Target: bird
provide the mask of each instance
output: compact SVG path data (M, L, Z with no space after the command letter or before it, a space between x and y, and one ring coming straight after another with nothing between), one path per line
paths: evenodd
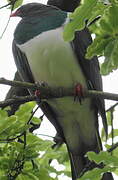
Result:
M83 88L98 90L102 90L102 80L101 78L98 60L96 56L89 61L84 57L86 46L86 42L82 44L85 44L80 48L84 50L79 52L80 46L79 40L84 41L81 37L81 33L76 31L74 40L70 42L64 42L63 35L64 27L69 21L68 13L54 6L41 4L42 3L29 3L24 5L23 5L10 15L13 17L21 17L21 20L18 24L15 30L12 48L14 59L19 73L23 81L31 82L36 83L44 83L50 87L64 87L66 88L71 87L75 87L79 83ZM46 116L56 129L57 132L66 144L70 160L72 175L72 180L76 180L81 174L83 169L85 168L86 162L85 154L89 151L93 151L98 153L102 150L102 146L99 133L98 117L98 113L101 115L103 124L106 133L107 135L107 121L106 117L105 110L104 100L98 97L94 98L86 98L82 100L82 103L74 102L73 97L64 97L62 98L49 99L42 102L41 107L42 110ZM86 35L89 34L90 35L86 28L85 35L86 39L88 39L87 46L91 43L91 37Z

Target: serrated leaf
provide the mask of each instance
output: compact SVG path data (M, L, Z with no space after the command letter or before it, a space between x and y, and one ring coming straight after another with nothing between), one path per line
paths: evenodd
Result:
M41 119L36 117L34 117L33 116L32 121L34 124L38 124L41 123Z
M103 173L108 172L112 172L116 169L115 168L109 167L105 167L102 169L94 168L93 170L89 171L86 173L80 178L77 180L100 180L102 178L103 174Z
M36 104L35 102L30 102L20 105L19 109L16 111L15 115L20 117L21 116L26 114L31 113Z
M10 168L9 167L9 158L6 156L1 157L0 155L0 169L3 170Z
M96 6L93 7L90 18L89 18L87 23L89 26L89 22L90 23L93 21L98 17L100 17L101 13L102 15L103 13L108 7L105 3L104 5L103 2L98 1L96 5Z
M109 164L109 168L111 165L111 167L115 166L114 167L118 166L118 161L116 157L107 152L102 151L98 154L97 154L94 152L88 152L87 154L90 160L92 161L92 160L96 162L98 164L102 162L105 164L107 164L107 167Z
M96 29L100 29L95 32L97 32L96 37L90 47L88 48L86 57L88 58L92 58L95 55L103 55L105 56L105 60L103 64L101 66L101 74L106 75L118 68L118 58L117 60L118 54L118 17L118 4L116 3L111 4L113 5L107 6L109 7L105 9L103 15L99 21L97 27L96 25ZM94 27L95 29L95 26Z
M16 116L9 116L11 117L6 117L3 122L2 120L0 123L0 133L2 137L2 133L9 134L9 132L12 128L13 124L16 123L17 119L16 120Z
M30 173L23 172L23 173L19 175L16 179L17 180L38 180L40 179L33 174L29 172Z
M8 116L7 111L5 110L0 109L0 123L2 120L3 122L5 118L6 119Z
M105 59L103 64L101 66L101 73L104 75L106 75L113 71L113 69L117 69L118 67L118 58L117 60L118 54L118 39L117 39L110 41L106 47L105 49L104 56L105 54Z
M83 4L81 5L77 8L75 10L70 16L71 21L65 26L63 36L65 41L71 41L74 37L74 32L78 30L82 30L85 26L85 21L91 17L91 13L94 6L95 7L97 3L97 1L95 0L84 0Z
M91 45L88 47L86 57L87 59L91 59L93 56L98 55L103 55L105 47L107 46L105 45L109 45L108 44L111 40L112 39L108 38L107 39L103 37L96 37Z

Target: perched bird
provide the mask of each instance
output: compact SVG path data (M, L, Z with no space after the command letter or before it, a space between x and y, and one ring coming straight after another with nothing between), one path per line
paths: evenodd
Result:
M42 4L38 3L30 3L22 6L13 13L12 12L11 17L18 16L22 18L18 24L16 28L14 33L13 48L13 53L16 65L20 75L23 81L34 82L43 82L52 88L55 87L70 87L74 86L79 83L85 88L98 90L102 90L102 82L99 70L99 66L98 61L96 56L90 61L86 60L82 53L85 52L86 47L82 46L83 52L79 50L79 42L81 34L82 33L76 32L74 40L70 43L63 40L63 32L65 24L69 21L68 17L68 13L61 10L56 7ZM79 102L74 102L73 97L64 97L62 98L46 100L42 103L41 108L46 116L54 126L59 134L63 139L67 146L68 151L70 159L72 172L72 180L76 180L79 176L86 164L86 160L84 156L86 152L90 151L94 151L98 153L102 148L102 147L98 130L98 112L101 115L106 133L107 135L107 122L105 113L104 102L101 98L87 98L83 100L81 105ZM88 39L87 45L91 43L90 35L85 39ZM84 35L87 36L89 32Z

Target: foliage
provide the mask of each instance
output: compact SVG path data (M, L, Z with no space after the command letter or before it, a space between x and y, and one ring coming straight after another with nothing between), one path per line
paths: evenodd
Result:
M13 0L7 0L9 4L10 3L11 3L11 7L9 7L13 10L17 8L22 5L23 1L24 0L15 0L13 3Z
M64 144L57 152L56 149L52 149L53 142L50 140L43 140L39 137L33 133L28 132L32 126L32 122L33 123L37 124L41 122L40 118L34 117L30 121L30 119L35 104L34 102L30 102L20 106L20 108L15 114L15 115L8 117L7 114L6 110L0 110L0 179L6 180L8 179L27 180L36 180L40 179L49 180L58 179L58 175L59 175L64 172L62 171L64 170L59 171L54 168L50 163L53 159L57 159L58 163L63 164L68 164L68 158L66 150ZM64 171L65 175L70 175L70 170L66 168ZM57 178L52 178L49 173L55 173L56 177Z
M90 29L91 33L95 34L95 38L92 44L88 47L87 51L86 58L90 59L94 56L96 55L105 57L104 62L101 66L101 74L106 75L118 68L118 58L117 60L118 54L118 5L118 1L114 0L105 1L95 0L84 0L82 5L77 8L70 16L71 22L66 25L64 35L64 39L67 41L73 40L75 31L85 29L83 28L88 27Z
M86 173L85 174L82 178L79 179L82 180L88 180L86 179L95 180L100 180L102 177L103 173L108 172L113 172L117 169L118 165L118 161L117 160L118 156L114 156L107 152L101 152L98 154L97 154L93 152L88 152L87 154L89 159L92 161L96 162L98 164L103 163L105 164L104 168L100 169L101 168L94 168L93 170L89 171Z
M104 165L104 167L102 169L98 168L94 168L93 170L89 171L83 175L80 179L81 180L100 180L101 176L102 178L103 173L108 172L112 172L118 175L118 148L115 149L110 151L108 150L113 147L111 146L113 145L106 144L106 136L104 132L104 129L102 129L101 132L101 138L103 143L105 143L105 145L106 151L103 151L98 154L97 154L93 152L88 152L87 155L89 159L89 160L93 161L97 164L103 163ZM108 142L111 142L111 138L113 138L112 142L114 145L114 141L118 136L118 129L114 128L112 129L113 118L113 114L115 111L115 107L117 106L113 106L113 108L111 107L109 111L107 111L108 126L110 130L108 136Z
M30 102L24 104L20 106L19 110L13 115L9 117L7 115L7 109L3 110L0 110L0 179L6 180L11 179L24 180L37 180L41 179L48 180L54 180L52 179L59 180L59 175L63 174L70 177L70 171L69 160L65 146L66 145L62 145L59 149L52 148L53 144L53 140L44 140L34 133L30 133L30 128L35 124L41 124L41 119L36 117L32 117L32 112L35 106L35 102ZM92 180L99 180L103 173L109 171L117 173L118 161L118 151L116 148L112 154L107 152L101 152L100 154L96 154L92 152L87 153L89 159L94 161L98 164L103 162L105 166L103 169L96 168L84 174L80 179L83 180L89 179ZM53 159L57 160L58 164L63 164L66 168L59 171L55 167L50 164L53 162ZM111 125L111 115L109 115L110 111L108 113L109 125ZM118 136L118 130L115 128L115 137ZM105 136L103 133L102 138L104 142ZM51 175L51 173L54 173L54 179ZM108 138L111 138L111 131ZM106 145L107 148L110 148L110 145ZM114 112L113 108L112 112Z

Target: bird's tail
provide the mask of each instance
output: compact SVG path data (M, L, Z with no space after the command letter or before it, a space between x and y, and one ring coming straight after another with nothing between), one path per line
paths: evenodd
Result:
M67 147L70 160L71 168L72 180L76 180L81 176L83 171L84 171L84 168L86 168L90 162L87 158L84 157L84 155L79 156L77 155L73 155L75 154L71 153L68 147L67 145ZM113 175L112 177L112 173L108 172L106 173L104 173L101 180L114 180ZM91 163L91 167L88 167L89 171L91 169L93 169L94 165L94 164L93 162L93 168L92 165Z
M77 180L81 174L86 165L86 159L84 157L73 155L72 154L70 151L69 154L71 166L72 180ZM100 180L114 180L113 175L112 177L112 173L108 172L106 173L104 173L102 179Z
M86 158L82 157L83 156L79 156L73 155L70 151L69 154L71 166L72 180L76 180L83 174L81 174L85 167L87 162ZM114 180L113 175L112 177L112 173L108 172L106 173L104 173L102 179L100 180Z
M68 151L68 152L70 160L71 168L72 180L77 180L77 179L80 175L82 171L85 166L85 158L82 156L74 155L70 152L68 148L67 147Z
M112 177L112 173L108 172L106 173L104 173L102 179L100 180L114 180L113 175Z

